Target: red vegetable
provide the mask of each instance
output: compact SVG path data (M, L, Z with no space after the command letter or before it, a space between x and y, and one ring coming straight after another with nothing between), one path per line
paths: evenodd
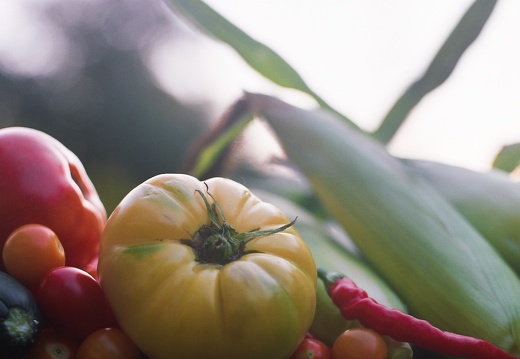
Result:
M332 352L330 348L324 343L317 339L309 337L305 337L296 350L289 359L332 359Z
M63 329L79 338L83 338L99 329L111 327L117 327L117 323L110 308L99 283L88 273L75 267L59 267L51 270L43 280L37 293L37 300L44 318L55 328Z
M365 327L372 329L382 335L386 335L398 341L407 342L443 355L479 359L515 359L517 358L486 341L479 339L440 330L424 320L419 319L395 309L390 309L371 298L350 279L339 273L329 273L319 269L318 275L324 282L332 300L339 309L345 319L352 320L357 320Z
M80 160L62 144L54 138L40 131L22 127L0 128L0 249L14 229L29 223L43 224L55 232L63 245L65 252L67 265L83 268L98 254L100 236L106 221L106 211ZM0 269L5 270L3 262L0 258Z

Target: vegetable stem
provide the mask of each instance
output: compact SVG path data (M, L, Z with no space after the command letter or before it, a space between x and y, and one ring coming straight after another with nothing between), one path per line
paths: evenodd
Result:
M25 309L21 307L16 306L9 308L8 314L3 324L7 331L14 340L21 343L29 342L32 337L38 332L40 323L32 317L32 315Z
M196 260L201 263L210 263L222 265L232 262L251 252L246 250L246 243L255 238L274 234L282 231L290 227L295 223L296 219L289 223L273 229L267 230L254 230L247 232L239 233L229 224L226 221L224 213L217 200L211 194L207 189L207 195L212 199L213 203L211 205L207 197L202 191L196 190L203 200L207 210L210 223L203 226L196 231L191 239L184 239L180 242L189 246L194 250Z

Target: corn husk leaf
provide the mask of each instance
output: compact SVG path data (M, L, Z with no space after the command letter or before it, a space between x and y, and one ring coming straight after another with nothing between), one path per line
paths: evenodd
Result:
M281 210L290 218L297 218L294 226L311 251L318 267L331 271L343 273L349 276L373 298L385 306L406 312L407 310L404 304L393 290L374 271L359 255L357 250L346 236L346 234L332 222L319 219L298 205L274 193L252 187L252 192L263 200L272 204ZM329 345L332 345L336 337L344 331L352 327L359 326L359 322L345 320L327 293L322 281L318 279L317 290L317 304L315 317L310 329L312 335ZM394 346L391 351L396 353L401 351L396 343L390 341Z
M367 259L396 291L414 315L427 320L442 329L484 339L514 354L520 353L520 281L512 270L485 239L438 193L417 176L411 173L379 143L346 126L341 120L327 112L303 110L268 96L246 93L246 98L254 112L267 120L289 157L308 178L314 190L328 210L343 227Z
M495 169L483 172L432 161L404 159L404 163L423 178L450 202L491 244L514 270L520 274L520 183L514 180L508 173Z

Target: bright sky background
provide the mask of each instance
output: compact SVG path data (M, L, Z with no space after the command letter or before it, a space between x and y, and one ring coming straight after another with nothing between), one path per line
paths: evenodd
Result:
M326 0L322 1L280 0L206 0L207 3L250 35L273 49L298 70L312 89L363 128L373 129L412 81L421 75L439 48L472 1L439 0L433 1L399 0ZM500 0L479 38L467 51L449 80L423 100L414 111L390 147L394 154L437 160L477 169L486 169L502 145L520 141L520 46L518 40L520 32L520 0ZM225 46L208 43L212 56L194 60L193 66L198 66L197 61L206 61L207 72L199 72L200 82L193 79L193 88L184 90L192 95L201 91L200 85L213 90L216 101L224 106L240 95L242 89L282 95L278 90L249 71ZM163 82L182 76L182 69L170 68L161 72ZM167 59L173 54L166 52L156 58Z

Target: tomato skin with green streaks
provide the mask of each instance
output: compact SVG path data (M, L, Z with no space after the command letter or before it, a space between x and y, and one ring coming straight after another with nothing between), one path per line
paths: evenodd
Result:
M202 182L191 176L180 174L162 174L154 177L138 186L125 197L109 218L101 239L98 271L101 284L121 327L145 354L155 359L187 358L240 359L287 359L304 337L311 324L314 315L316 295L316 266L310 251L292 226L274 234L262 235L244 242L238 255L220 263L202 262L190 245L203 227L213 223L203 196L219 215L218 219L239 233L272 230L288 224L290 220L277 208L260 200L245 187L229 179L213 178Z

